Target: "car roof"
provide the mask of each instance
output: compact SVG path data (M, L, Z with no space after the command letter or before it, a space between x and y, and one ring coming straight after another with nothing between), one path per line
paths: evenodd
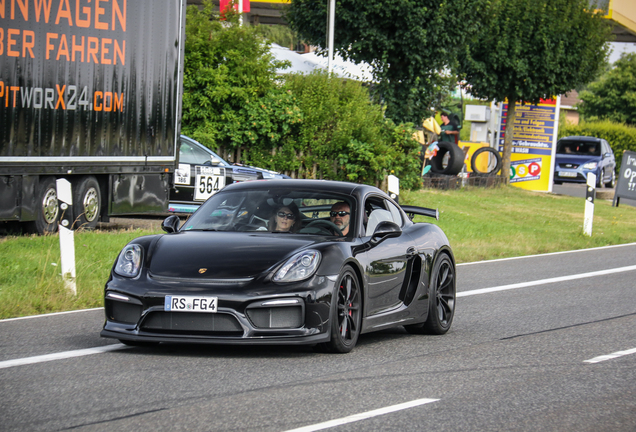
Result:
M383 195L387 195L379 189L372 186L338 181L322 180L300 179L273 179L269 180L256 180L231 184L225 187L223 191L256 190L261 190L280 187L286 189L301 190L303 189L317 191L325 191L349 195L365 195L368 193L378 193Z
M582 141L595 142L599 142L603 139L599 138L586 136L567 136L569 137L564 137L559 140L560 141L569 141L567 140L576 141Z

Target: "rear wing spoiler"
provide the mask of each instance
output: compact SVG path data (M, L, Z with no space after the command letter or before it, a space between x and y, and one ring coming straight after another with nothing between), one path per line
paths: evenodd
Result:
M405 205L401 205L401 207L407 214L410 220L413 220L414 216L417 215L426 216L434 218L439 221L439 213L438 209L433 209L414 206Z

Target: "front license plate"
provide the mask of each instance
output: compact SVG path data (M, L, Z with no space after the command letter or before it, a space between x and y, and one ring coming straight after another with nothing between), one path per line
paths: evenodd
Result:
M559 176L562 177L577 177L577 173L571 172L559 172Z
M174 312L193 312L216 313L217 309L218 297L200 296L168 296L165 296L164 310Z

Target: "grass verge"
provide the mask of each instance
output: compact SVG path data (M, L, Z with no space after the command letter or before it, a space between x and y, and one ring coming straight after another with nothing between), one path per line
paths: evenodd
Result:
M511 187L502 187L493 189L471 188L448 191L433 190L403 191L400 203L440 209L440 221L418 216L415 221L435 222L447 233L458 263L636 242L636 208L628 206L612 207L609 201L596 201L592 238L583 235L584 199L530 192ZM125 230L117 231L76 232L75 236L77 296L71 295L65 288L60 275L60 253L58 236L9 236L0 238L0 319L21 316L103 306L103 288L115 259L121 248L133 238L153 233L152 231Z

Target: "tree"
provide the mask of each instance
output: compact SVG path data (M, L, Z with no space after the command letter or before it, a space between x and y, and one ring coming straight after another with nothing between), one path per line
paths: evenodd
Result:
M250 162L250 152L255 153L266 151L291 139L300 121L300 113L291 96L281 88L282 82L276 71L283 63L274 60L268 43L257 32L256 28L239 25L239 15L231 9L225 12L223 22L219 18L217 7L209 0L205 0L203 10L191 5L187 9L184 71L183 120L183 132L198 140L236 162Z
M592 83L586 91L581 92L580 97L582 101L579 105L580 113L586 118L597 118L636 126L636 53L625 54L615 63L613 68L603 75L599 80Z
M465 43L466 39L477 27L479 23L477 7L481 0L338 0L336 7L334 47L343 58L371 64L376 84L371 89L375 99L386 106L386 115L397 121L407 121L420 124L423 118L430 116L430 110L450 88L455 86L456 79L448 73L455 64L457 54ZM326 49L327 0L293 0L286 14L289 24L306 42Z
M596 77L606 61L608 48L606 43L610 33L609 25L604 18L591 7L588 0L494 0L488 5L487 14L489 19L483 22L480 31L469 41L460 57L460 77L468 83L471 94L480 98L501 101L508 100L507 129L505 134L502 173L509 173L514 127L516 102L538 103L541 98L551 98L590 82Z

